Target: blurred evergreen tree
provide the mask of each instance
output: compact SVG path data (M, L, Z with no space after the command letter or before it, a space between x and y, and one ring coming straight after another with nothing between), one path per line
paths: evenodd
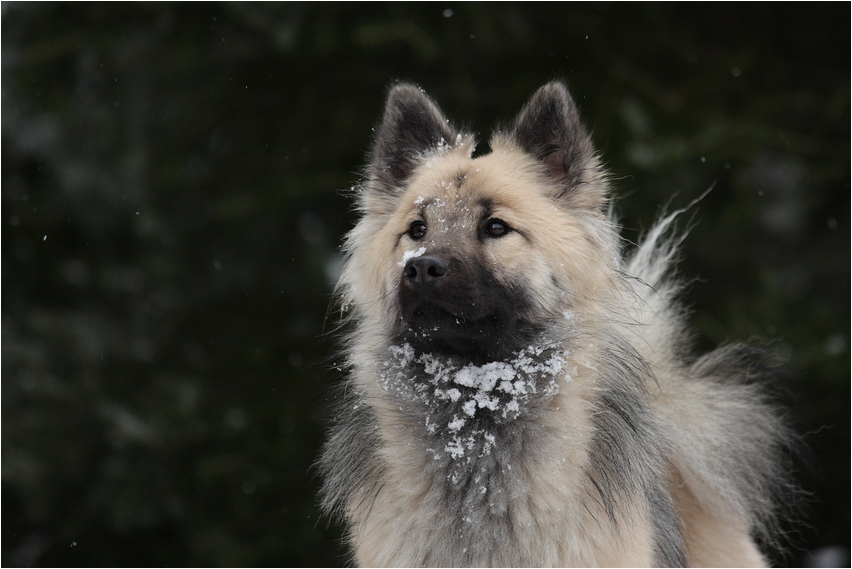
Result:
M321 443L328 388L336 377L330 292L339 267L338 244L353 219L344 190L356 182L388 82L398 77L418 81L454 116L487 138L496 120L508 121L537 86L554 76L566 77L616 179L619 211L631 241L667 206L680 208L714 184L713 190L697 207L681 273L702 279L688 292L703 347L729 339L772 338L797 372L783 383L792 412L816 458L812 530L797 540L803 549L849 545L850 83L849 4L680 5L255 3L2 3L2 461L3 505L2 564L6 566L290 565L327 566L343 562L339 528L318 516L311 465ZM810 562L795 549L787 563Z

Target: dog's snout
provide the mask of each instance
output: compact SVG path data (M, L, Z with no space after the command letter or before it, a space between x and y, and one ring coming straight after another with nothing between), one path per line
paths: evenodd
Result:
M449 267L446 261L440 257L432 255L423 255L408 260L404 268L404 275L411 284L418 287L424 287L436 284L441 279L447 275Z

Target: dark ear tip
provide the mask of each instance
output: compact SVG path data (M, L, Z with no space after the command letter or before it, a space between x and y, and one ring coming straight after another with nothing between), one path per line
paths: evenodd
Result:
M566 85L563 81L559 80L552 80L542 86L539 90L553 90L564 93L568 93L568 89Z
M536 100L547 99L557 99L566 102L573 107L573 99L567 86L562 81L554 80L540 87L534 95L532 99Z
M422 89L413 83L403 82L399 82L391 85L388 91L387 99L388 103L398 100L410 100L413 98L429 98Z

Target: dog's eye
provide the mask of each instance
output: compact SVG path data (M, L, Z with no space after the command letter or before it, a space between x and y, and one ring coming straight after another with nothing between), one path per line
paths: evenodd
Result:
M501 237L507 234L510 230L508 224L498 219L490 219L485 223L484 230L485 234L491 237Z
M408 232L409 235L412 239L417 240L421 239L425 236L426 232L426 226L423 222L418 220L411 223Z

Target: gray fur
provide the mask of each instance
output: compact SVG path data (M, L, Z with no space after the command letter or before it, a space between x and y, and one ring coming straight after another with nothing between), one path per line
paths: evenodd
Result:
M652 508L657 562L660 566L685 566L685 553L678 520L671 497L663 490L666 483L666 466L664 458L670 451L661 435L659 426L645 399L646 391L654 381L654 375L648 365L623 338L610 338L604 351L608 355L601 360L600 378L604 384L598 400L599 412L594 416L595 434L592 444L593 467L589 473L605 505L606 513L618 523L617 498L628 501L637 494L643 495Z

